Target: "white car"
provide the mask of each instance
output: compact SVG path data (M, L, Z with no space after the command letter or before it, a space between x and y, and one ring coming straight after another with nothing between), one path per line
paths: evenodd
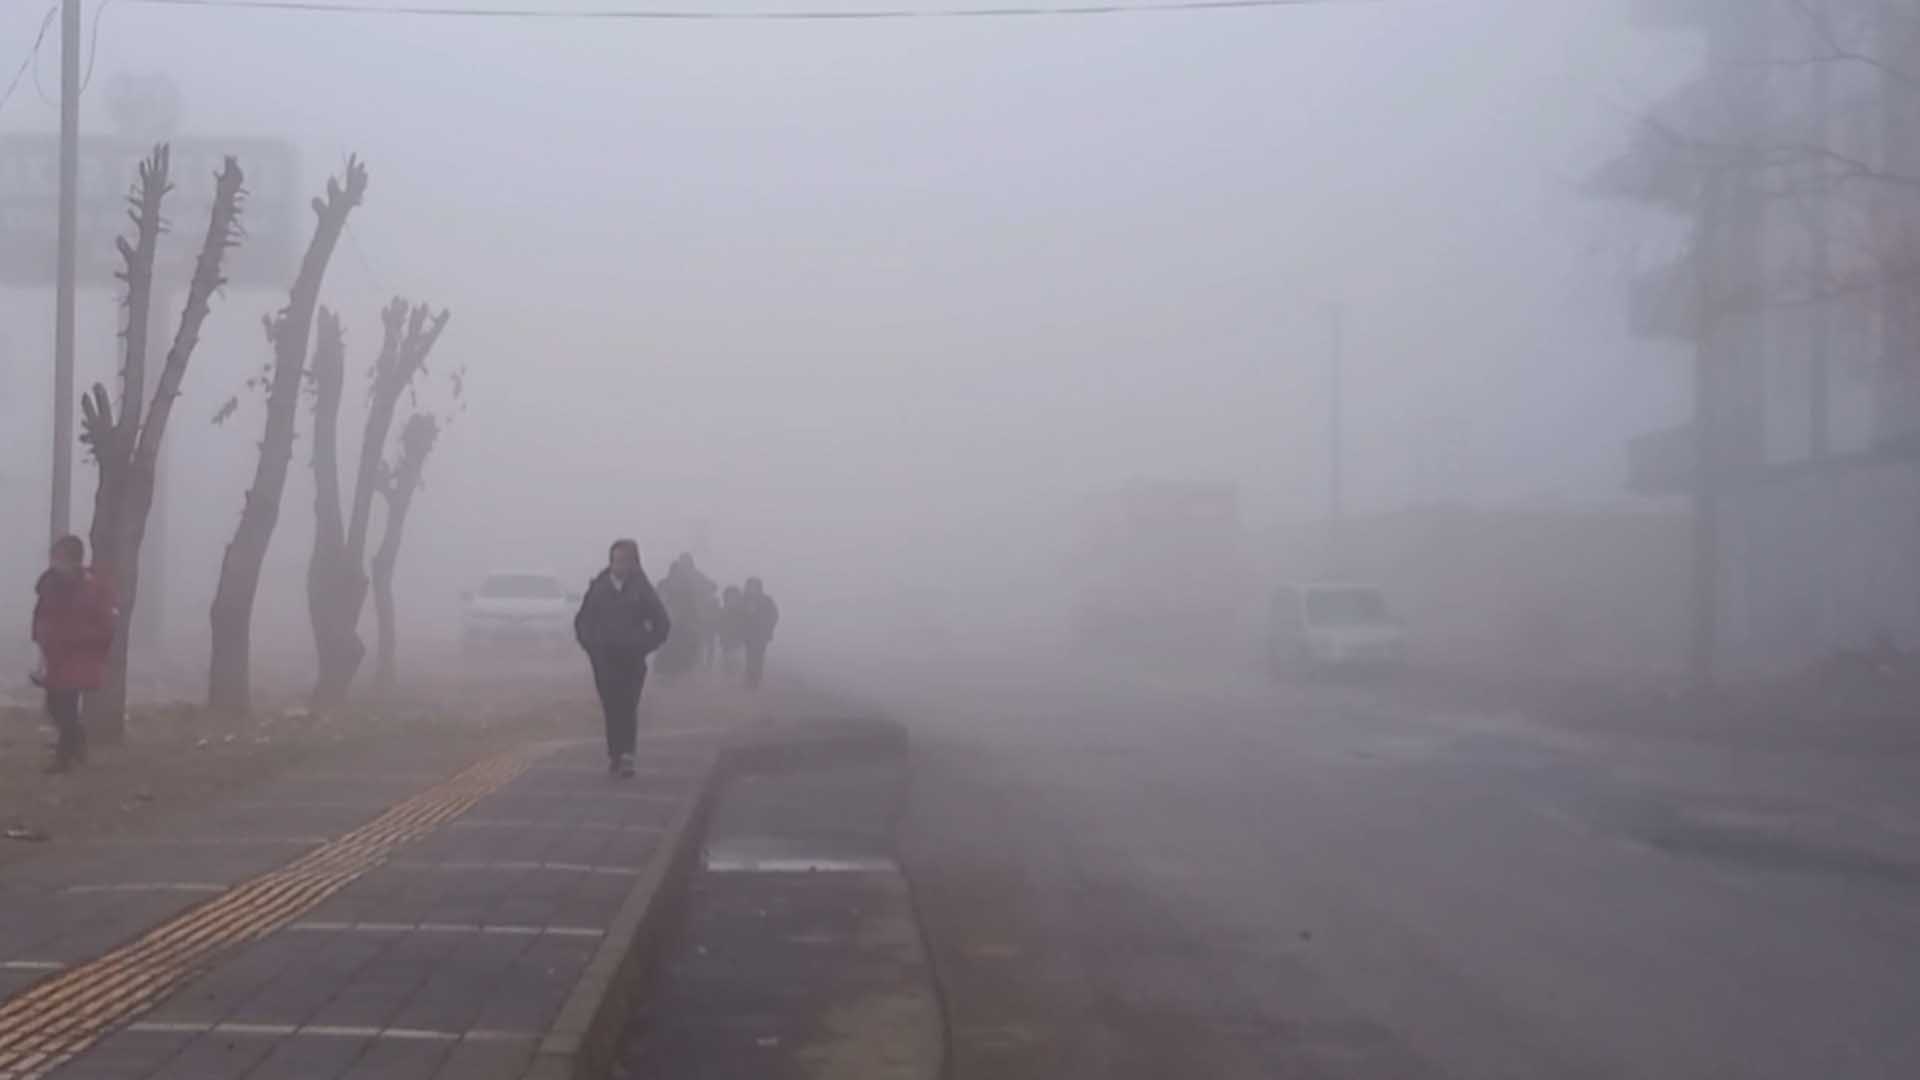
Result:
M463 594L462 625L463 642L470 647L491 643L566 643L572 639L572 621L581 598L567 589L556 574L550 572L502 571L488 574L476 589Z
M1276 674L1303 673L1334 669L1389 669L1405 664L1409 642L1403 623L1390 613L1383 592L1375 586L1319 584L1280 587L1274 591L1270 609L1267 652L1270 666Z

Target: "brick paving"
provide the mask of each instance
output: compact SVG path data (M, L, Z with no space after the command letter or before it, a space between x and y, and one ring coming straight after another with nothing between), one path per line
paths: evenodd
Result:
M70 1060L0 1069L0 1078L51 1076L68 1080L298 1078L309 1080L519 1077L684 803L699 790L719 744L718 730L658 734L643 741L640 777L626 781L609 778L596 740L555 745L459 815L384 855L381 862L258 940L231 942L164 998L124 1016ZM59 848L10 866L0 878L0 1006L52 976L88 964L175 918L317 850L469 765L424 753L366 762L364 770L295 771L246 794L102 843Z

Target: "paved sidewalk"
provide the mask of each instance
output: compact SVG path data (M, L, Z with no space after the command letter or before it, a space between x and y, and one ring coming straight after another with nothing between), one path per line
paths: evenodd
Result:
M290 772L260 789L111 841L56 850L11 866L0 877L0 1078L300 1078L310 1080L521 1077L531 1063L621 912L655 875L649 867L714 767L723 729L711 725L643 734L638 778L609 778L598 738L533 742L477 760L453 761L439 751L405 751L343 770L339 764Z

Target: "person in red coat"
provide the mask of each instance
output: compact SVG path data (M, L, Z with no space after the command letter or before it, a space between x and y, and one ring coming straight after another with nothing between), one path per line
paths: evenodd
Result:
M32 634L44 657L40 680L46 692L46 707L59 735L50 771L65 772L86 760L86 739L80 716L81 695L100 688L105 680L117 622L115 601L110 586L85 565L85 544L79 537L70 535L58 539L51 548L50 567L37 582Z

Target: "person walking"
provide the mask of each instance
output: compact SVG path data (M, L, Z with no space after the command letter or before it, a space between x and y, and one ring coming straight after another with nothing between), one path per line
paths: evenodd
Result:
M748 578L741 601L742 609L743 642L746 654L745 683L749 688L758 688L763 678L765 655L779 619L778 607L766 592L760 577Z
M722 602L718 593L712 588L703 593L699 603L698 627L700 634L700 655L698 667L704 671L719 670L721 657Z
M49 772L64 773L86 761L87 739L81 718L82 695L100 688L104 683L117 624L117 611L111 587L86 564L86 544L78 536L64 535L52 545L49 568L37 579L31 636L42 652L42 668L37 678L45 692L47 710L58 736Z
M741 654L745 647L745 637L743 593L741 587L729 585L725 587L722 597L720 616L720 644L722 673L729 677L735 675L739 668Z
M608 566L591 581L574 622L576 638L588 656L604 714L610 773L624 777L633 777L638 718L637 711L647 673L647 658L669 638L670 623L667 611L642 568L636 541L622 538L611 545Z
M667 639L657 661L661 676L670 682L698 667L705 634L702 616L706 601L717 589L715 583L697 568L691 554L683 553L673 561L668 572L658 583L657 592L677 631Z

